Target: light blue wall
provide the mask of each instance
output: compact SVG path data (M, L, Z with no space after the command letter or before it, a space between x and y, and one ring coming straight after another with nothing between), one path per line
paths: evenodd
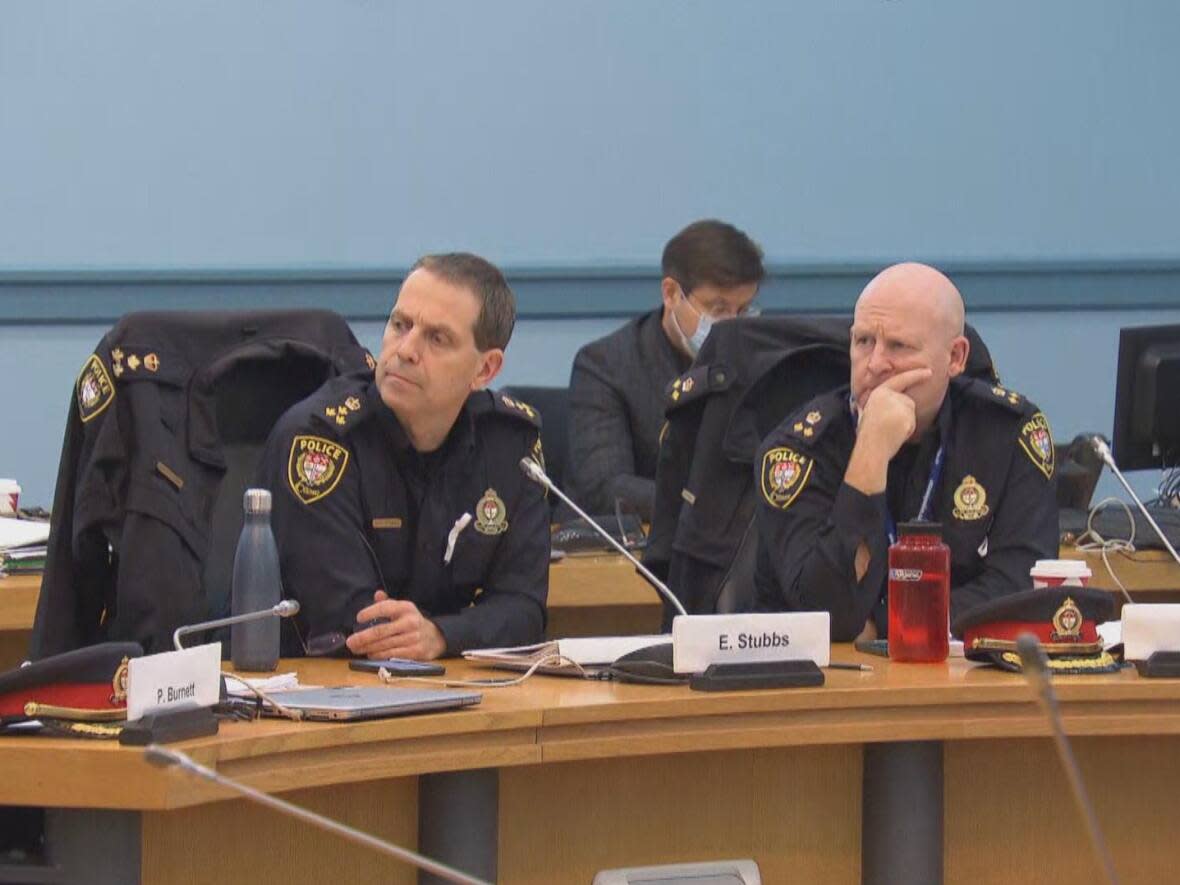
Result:
M339 305L370 344L396 274L423 251L466 247L516 270L524 314L503 381L560 384L577 347L654 302L653 270L666 237L692 218L715 214L740 224L762 243L774 269L767 296L779 307L846 309L868 270L899 257L933 260L954 270L1008 382L1043 404L1060 438L1085 429L1109 430L1118 326L1180 320L1180 118L1174 107L1180 80L1180 5L1168 0L843 0L749 0L662 2L599 0L410 3L406 0L215 0L194 4L120 0L6 4L0 22L0 377L6 379L0 474L21 478L30 502L49 503L68 393L75 373L111 318L125 310L161 306Z
M1174 112L1180 73L1180 5L1170 0L842 0L680 0L529 0L426 2L403 0L208 0L199 4L145 0L4 3L0 42L0 269L403 266L423 251L462 245L510 266L651 264L670 233L692 218L717 214L753 231L773 262L836 263L917 255L944 260L1180 258L1174 213L1180 202L1180 116Z

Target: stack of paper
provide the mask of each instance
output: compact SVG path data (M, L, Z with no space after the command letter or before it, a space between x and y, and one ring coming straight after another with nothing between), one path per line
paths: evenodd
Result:
M667 634L595 637L560 639L526 646L472 650L464 653L464 658L475 663L516 670L526 670L541 660L554 659L538 669L542 672L561 673L576 671L575 663L583 667L606 666L623 656L642 648L671 643L672 637Z
M48 522L10 518L0 518L0 574L37 574L44 570L45 560L50 527Z

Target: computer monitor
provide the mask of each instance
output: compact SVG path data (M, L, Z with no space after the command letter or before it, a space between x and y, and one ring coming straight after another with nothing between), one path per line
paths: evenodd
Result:
M1120 334L1113 440L1113 457L1122 470L1169 468L1180 464L1180 324L1122 328Z

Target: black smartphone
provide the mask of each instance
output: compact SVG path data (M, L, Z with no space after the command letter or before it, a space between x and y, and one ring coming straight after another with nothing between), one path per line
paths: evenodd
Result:
M863 653L885 657L888 657L888 639L873 639L871 640L856 640L854 644L855 650Z
M370 672L376 672L383 667L392 675L403 676L424 676L441 675L445 673L445 666L432 662L395 658L393 659L352 659L349 664L350 669L357 671Z

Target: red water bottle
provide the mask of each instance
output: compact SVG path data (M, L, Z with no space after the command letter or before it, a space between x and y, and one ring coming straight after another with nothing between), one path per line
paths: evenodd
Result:
M888 550L888 602L889 624L888 649L891 660L909 662L940 662L946 660L949 650L949 549L942 541L940 523L914 522L900 525L898 539Z

